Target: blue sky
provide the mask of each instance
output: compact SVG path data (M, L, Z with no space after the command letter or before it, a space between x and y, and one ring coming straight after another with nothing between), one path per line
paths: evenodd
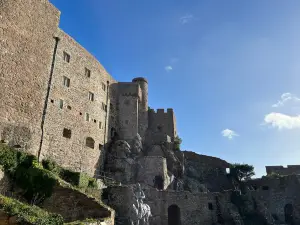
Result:
M231 0L226 1L218 0L165 0L161 1L131 0L124 1L118 0L74 0L70 1L50 0L62 12L60 27L74 38L97 58L114 78L120 81L128 81L137 76L146 76L149 82L149 103L152 108L174 108L176 115L179 134L183 141L182 148L202 154L216 156L231 162L248 163L255 166L255 171L259 177L265 173L264 165L277 165L300 164L300 101L300 0L253 0L249 1Z

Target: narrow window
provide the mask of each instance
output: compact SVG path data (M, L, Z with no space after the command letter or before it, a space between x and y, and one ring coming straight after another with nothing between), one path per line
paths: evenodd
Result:
M110 112L113 112L114 108L113 110L113 104L110 103Z
M63 137L70 139L71 137L71 130L66 128L64 128L63 133Z
M82 115L82 112L81 112L78 114Z
M105 111L106 111L106 107L107 108L105 104L102 102L102 110Z
M101 144L99 144L99 150L103 150L103 145Z
M105 92L106 90L106 86L103 82L102 84L102 88Z
M63 79L63 84L65 87L69 87L70 85L70 79L68 77L64 76Z
M94 123L98 122L96 121L98 120L94 119Z
M99 129L102 129L102 123L103 122L99 121Z
M89 91L88 97L90 101L94 101L94 93L90 92Z
M67 109L71 110L73 108L69 105L68 104Z
M63 53L63 58L65 62L69 63L70 61L70 55L68 53L64 52Z
M208 203L208 206L209 210L213 210L213 204L212 203Z
M54 103L54 100L53 99L49 100L52 102L50 103Z
M90 78L91 74L91 71L89 69L85 68L85 76L88 78Z
M90 118L89 113L85 113L85 121L90 121Z
M94 149L94 146L95 142L93 138L89 137L87 137L86 140L86 146L90 148Z
M59 102L59 108L62 109L63 109L63 107L64 103L62 99L60 99Z

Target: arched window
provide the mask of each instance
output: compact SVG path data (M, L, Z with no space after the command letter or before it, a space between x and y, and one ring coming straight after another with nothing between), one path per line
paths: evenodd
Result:
M168 207L168 225L181 225L180 210L180 208L176 205L172 205Z
M87 137L86 140L86 146L90 148L94 149L95 142L93 138L89 137Z

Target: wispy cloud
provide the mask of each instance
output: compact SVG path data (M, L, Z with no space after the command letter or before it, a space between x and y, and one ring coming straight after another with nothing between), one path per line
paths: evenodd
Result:
M235 131L228 129L224 129L221 133L223 137L225 137L229 139L230 140L237 136L239 136Z
M172 66L168 65L170 66L165 66L165 70L168 72L172 71L173 70Z
M288 129L293 129L300 128L300 115L296 116L292 116L280 113L273 112L266 115L265 116L264 121L264 125L271 125L269 126L279 129L277 130Z
M180 19L179 20L182 25L186 24L194 20L196 18L191 14L187 14L184 16L180 17Z
M300 102L300 97L299 99L296 95L289 93L283 93L281 96L280 100L275 104L272 105L272 107L276 108L284 106L285 104L286 103L290 101L296 102Z

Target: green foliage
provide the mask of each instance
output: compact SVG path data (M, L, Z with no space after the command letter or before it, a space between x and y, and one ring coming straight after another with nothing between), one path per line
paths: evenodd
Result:
M179 151L180 151L180 147L182 142L182 139L178 136L176 136L174 140L174 150Z
M276 178L280 178L283 177L283 176L273 172L271 174L267 174L266 177Z
M0 146L0 165L2 165L5 171L11 178L15 183L18 186L24 190L24 197L30 202L34 197L39 196L39 198L43 198L51 196L53 188L57 181L54 175L40 166L35 156L24 153L8 147L2 144Z
M230 172L229 174L231 177L237 181L247 180L251 179L251 177L255 175L254 171L254 167L252 165L244 164L239 164L235 163L237 164L232 164L230 168Z
M88 187L93 188L98 188L97 184L96 179L90 177L86 174L85 173L75 172L61 167L54 162L49 159L42 160L42 162L44 168L58 175L59 177L72 185L77 187L81 189L84 189Z
M17 220L19 224L26 224L28 223L36 225L63 225L63 219L61 215L49 213L35 206L30 206L22 203L16 200L9 198L0 195L0 209L4 211L6 213L11 216L17 216Z

